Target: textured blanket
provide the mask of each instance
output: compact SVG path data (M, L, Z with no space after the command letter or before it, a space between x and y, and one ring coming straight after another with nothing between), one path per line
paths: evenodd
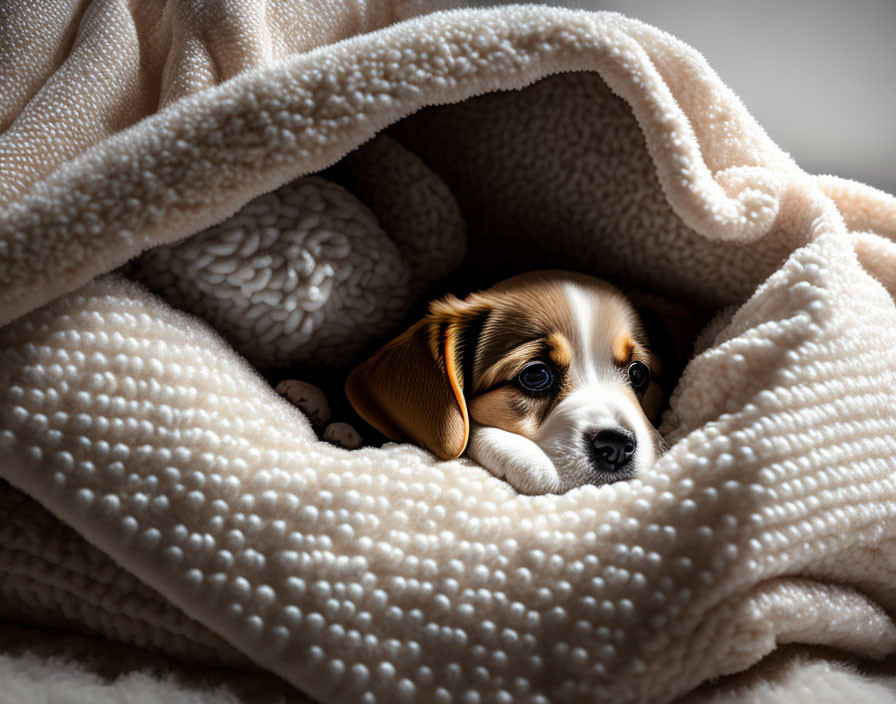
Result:
M774 144L695 51L661 31L618 15L532 7L442 11L437 2L353 3L22 2L0 8L0 394L0 506L0 617L142 648L177 666L274 673L318 701L736 701L750 693L758 702L817 686L816 701L887 700L887 677L872 678L869 662L896 652L896 305L896 199L856 183L806 174ZM394 332L417 298L460 265L471 280L547 266L575 268L717 311L671 400L662 431L671 448L652 470L629 482L541 497L524 497L468 460L441 462L419 448L394 444L348 452L318 441L306 419L278 396L255 369L292 363L347 364ZM99 702L94 670L59 655L74 650L3 643L0 673L23 692L50 673ZM143 665L115 681L153 690ZM177 675L160 677L158 696L176 702ZM217 690L210 702L239 696Z

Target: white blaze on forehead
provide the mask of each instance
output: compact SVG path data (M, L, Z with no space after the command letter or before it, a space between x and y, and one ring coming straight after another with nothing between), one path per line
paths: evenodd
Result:
M574 326L574 339L570 341L573 347L573 359L570 371L573 387L610 382L619 378L612 354L612 343L619 335L629 331L631 323L631 314L624 302L609 289L594 288L589 290L575 283L564 283L564 294L569 304Z
M513 393L513 389L488 393L471 400L471 417L483 426L473 427L470 455L519 488L523 485L533 491L562 491L588 483L603 483L613 479L595 460L592 443L594 435L604 429L627 429L636 435L637 448L626 477L651 465L658 455L658 438L642 410L617 356L642 334L635 310L619 291L608 284L580 275L558 275L554 280L532 274L509 280L495 294L507 293L509 300L498 299L497 315L490 318L482 337L486 340L477 352L476 363L487 369L506 358L514 336L527 339L555 334L567 339L570 348L560 356L571 358L560 394L543 419L537 423L534 409L523 425L505 399L495 393ZM512 414L507 421L502 413ZM489 409L489 397L495 405Z
M567 487L593 481L597 470L589 451L589 437L603 429L623 427L635 434L638 448L634 458L635 469L639 471L656 461L657 449L655 433L643 413L613 355L613 342L619 335L631 333L636 324L632 309L620 295L610 288L584 286L569 282L564 284L563 292L570 309L572 324L572 362L569 372L569 386L567 392L546 418L532 438L558 468L559 475Z

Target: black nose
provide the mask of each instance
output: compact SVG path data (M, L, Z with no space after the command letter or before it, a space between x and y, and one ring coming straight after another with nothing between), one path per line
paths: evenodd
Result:
M610 472L616 472L628 464L635 452L637 444L635 436L631 431L618 427L601 430L594 434L590 439L593 460L596 466L603 471Z

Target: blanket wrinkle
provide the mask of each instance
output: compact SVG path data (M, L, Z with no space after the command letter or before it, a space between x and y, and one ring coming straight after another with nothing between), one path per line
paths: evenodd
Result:
M892 702L894 693L891 667L869 667L855 661L846 655L815 647L781 646L750 671L722 678L677 701L676 704L717 704L749 701L758 704L799 704L812 701L821 704L834 704L848 699L869 704Z
M61 524L37 502L2 482L0 486L0 507L6 520L0 531L0 612L6 620L89 633L114 641L153 649L185 662L225 666L246 666L245 657L171 604L156 592L114 563L107 555L88 543L72 529Z
M832 176L815 176L816 181L825 193L835 204L846 220L846 225L851 232L869 232L891 240L896 237L896 198L873 187L853 181Z
M10 28L15 24L18 30L0 32L0 81L5 89L0 98L0 130L5 130L21 111L40 86L62 61L71 49L82 16L91 0L84 0L80 3L69 3L58 12L48 11L48 3L36 5L25 0L11 0L2 7L4 27Z
M638 118L670 204L706 236L721 237L731 229L747 228L755 238L767 223L766 215L723 197L689 138L688 117L663 86L630 80L629 73L642 73L638 53L625 32L637 24L612 14L601 16L602 41L596 40L594 20L588 13L520 7L512 9L513 23L486 21L484 11L461 10L414 19L417 32L402 32L400 24L334 44L327 73L313 70L321 50L296 56L255 73L249 70L212 90L200 91L106 140L99 151L90 149L41 181L4 213L3 232L15 232L10 252L19 266L1 266L0 319L10 319L118 264L152 245L175 241L233 213L250 198L277 187L302 173L313 172L330 165L377 130L427 104L455 102L489 90L519 88L557 71L598 70L613 90L625 98ZM92 174L101 171L121 189L112 203L96 193ZM346 52L371 53L363 71L352 71ZM483 54L465 28L466 20L477 22ZM347 96L368 96L365 108L332 93L337 86ZM46 244L53 240L68 243L74 238L81 246L63 249ZM42 211L39 227L20 215ZM475 63L464 59L465 53L477 56ZM649 101L645 88L657 89ZM762 130L747 116L754 132Z
M385 3L354 3L347 5L293 1L269 5L256 3L198 3L187 0L132 2L125 0L98 0L80 3L69 0L49 0L39 4L39 19L32 13L38 6L19 0L4 5L3 16L9 47L1 50L3 84L12 90L1 98L3 135L0 141L0 167L6 174L0 186L0 202L8 205L66 162L95 145L186 96L209 89L251 69L270 65L278 60L386 26L402 14L400 2L394 9ZM23 41L40 26L43 41ZM34 62L31 52L37 50L54 53ZM41 130L41 124L54 124L55 130Z
M513 94L488 94L448 107L427 109L389 128L389 134L423 159L447 183L467 217L471 251L468 266L488 274L496 267L512 265L505 273L548 265L586 270L618 281L659 291L673 297L702 301L713 307L743 300L763 278L773 272L789 252L807 240L806 228L836 226L839 217L826 199L802 199L803 190L789 188L771 232L754 248L724 246L725 237L693 231L677 218L666 198L645 145L644 137L627 104L611 94L606 84L592 73L562 74ZM601 122L595 124L586 118L600 105ZM578 167L572 174L564 158L574 158ZM544 238L544 233L567 232L564 238ZM522 250L514 240L524 236L528 246ZM588 192L589 203L580 203L582 192ZM528 181L517 178L520 171L529 175ZM513 148L522 143L529 145L525 151ZM605 236L589 237L595 231Z
M319 701L732 701L718 678L746 670L731 692L792 696L810 675L874 698L889 692L887 678L804 657L812 643L860 662L895 658L896 424L896 210L893 197L847 180L807 175L777 147L696 51L661 31L620 15L524 6L442 12L438 2L318 5L306 0L261 12L253 3L128 5L97 0L80 16L75 2L50 6L82 26L71 51L49 76L47 63L71 31L57 18L35 65L9 99L35 91L0 138L1 188L9 197L0 216L0 473L0 501L17 515L0 533L0 614L154 650L157 656L246 672L248 659ZM441 463L419 448L397 443L350 452L319 442L306 418L276 394L254 366L296 358L338 364L397 322L415 296L460 267L470 280L552 266L578 269L718 311L676 388L660 429L671 447L653 469L633 481L526 498L467 459ZM73 661L10 660L0 657L20 685L49 670L91 688L89 673ZM114 31L124 46L110 93L88 84ZM32 31L27 10L12 8L13 47ZM165 298L111 270L146 250L131 270ZM194 693L161 677L156 692ZM18 65L0 52L0 79ZM772 659L771 679L749 677ZM71 106L66 121L41 120Z
M155 704L160 701L175 704L306 704L311 701L279 678L256 669L235 670L167 660L149 651L82 635L5 625L0 636L0 679L3 683L4 702L27 704L37 701L57 701L63 691L67 701L101 704Z

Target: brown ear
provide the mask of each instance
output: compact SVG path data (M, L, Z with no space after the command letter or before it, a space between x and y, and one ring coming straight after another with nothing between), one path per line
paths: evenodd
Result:
M450 295L432 304L426 317L386 345L368 360L352 370L345 384L345 392L351 404L362 418L393 441L410 440L425 447L442 459L452 459L461 455L466 447L469 435L469 419L464 392L464 356L473 354L475 341L470 345L469 328L488 312L481 302L465 303Z

